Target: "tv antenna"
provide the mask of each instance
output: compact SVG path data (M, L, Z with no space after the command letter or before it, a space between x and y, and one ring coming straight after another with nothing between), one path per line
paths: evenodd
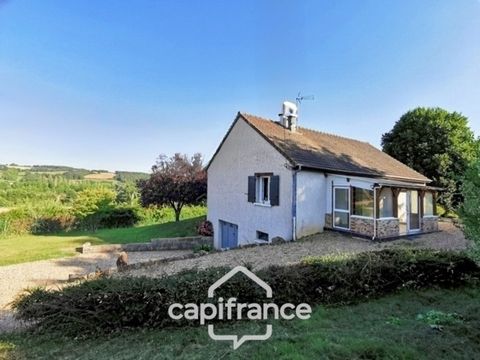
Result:
M302 101L306 100L313 101L314 99L314 95L302 95L301 92L298 92L298 94L296 98L296 103L298 107L302 102Z

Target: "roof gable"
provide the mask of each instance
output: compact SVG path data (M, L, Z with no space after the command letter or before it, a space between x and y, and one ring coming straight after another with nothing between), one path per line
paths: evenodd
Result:
M272 147L280 153L285 159L287 161L291 162L292 166L294 163L283 153L281 149L277 148L277 146L269 140L267 136L260 131L254 126L244 117L242 113L238 112L237 115L227 131L227 132L220 143L205 169L208 170L222 148L235 126L239 120L243 121L247 126L251 128Z

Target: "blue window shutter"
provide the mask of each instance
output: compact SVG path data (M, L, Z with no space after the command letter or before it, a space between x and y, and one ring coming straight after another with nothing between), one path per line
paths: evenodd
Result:
M255 203L256 199L256 177L254 176L249 176L248 179L248 202Z
M279 190L280 192L279 185L279 176L272 176L270 180L270 205L273 206L278 206L279 204Z

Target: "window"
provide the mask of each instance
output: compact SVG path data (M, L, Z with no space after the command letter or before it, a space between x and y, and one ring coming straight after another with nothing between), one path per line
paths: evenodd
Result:
M256 191L256 201L257 203L266 204L270 205L270 176L257 176Z
M261 174L257 174L253 176L248 176L248 202L265 205L272 206L278 206L280 203L280 184L278 175L274 175L270 173L263 173Z
M334 187L334 227L340 228L349 229L349 214L350 210L349 203L349 188L344 188Z
M373 217L374 209L374 200L373 191L365 189L353 187L353 214L355 215L367 217Z
M433 194L430 192L426 192L424 196L424 215L426 216L430 216L434 215L434 207Z
M267 241L267 242L269 241L269 237L268 233L260 232L262 231L257 231L257 238L258 240Z
M380 218L384 218L393 217L393 197L392 190L389 188L382 188L382 189L379 196L379 214Z

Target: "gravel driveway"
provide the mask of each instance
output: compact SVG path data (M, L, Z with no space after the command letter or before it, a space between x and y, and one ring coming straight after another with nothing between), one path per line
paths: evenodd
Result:
M299 241L275 246L260 246L210 254L205 256L137 269L114 275L115 276L142 276L157 277L178 272L185 269L197 268L202 269L214 266L233 266L249 264L256 270L273 265L279 265L299 262L303 258L307 256L318 256L330 254L351 253L357 253L365 251L399 247L445 249L460 250L466 248L469 242L464 237L462 231L449 222L440 222L440 232L409 237L387 242L377 243L343 234L329 231L306 238Z
M12 320L9 308L9 303L21 292L26 288L33 287L57 287L68 282L69 274L83 275L94 272L99 268L103 270L115 267L118 256L118 252L112 252L108 253L97 253L81 254L73 257L40 261L4 266L0 266L0 331L13 328L20 325ZM130 264L183 255L192 251L151 251L149 252L132 252L128 254Z

